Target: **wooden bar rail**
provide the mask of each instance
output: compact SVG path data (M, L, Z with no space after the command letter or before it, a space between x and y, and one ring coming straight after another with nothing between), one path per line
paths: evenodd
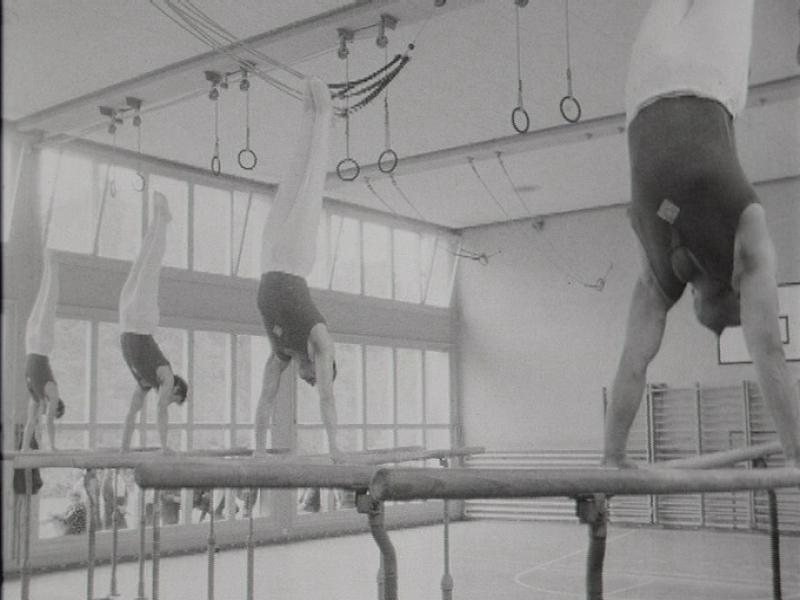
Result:
M370 494L377 500L456 499L566 496L570 497L599 493L614 495L678 494L780 488L800 485L800 468L781 468L750 470L736 469L609 469L603 468L562 470L476 469L382 468L377 470L370 485Z

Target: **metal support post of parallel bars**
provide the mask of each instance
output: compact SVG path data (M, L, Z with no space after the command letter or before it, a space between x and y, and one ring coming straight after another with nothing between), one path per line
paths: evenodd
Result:
M769 526L770 544L771 564L773 595L773 600L782 600L782 585L780 553L780 535L778 511L777 496L774 489L767 489L769 512ZM765 457L761 457L752 461L753 468L767 468L767 462Z
M441 581L442 600L452 600L453 596L454 582L450 570L449 537L449 502L446 498L443 502L443 553L444 569ZM441 467L446 468L450 465L447 457L440 457L439 462Z
M248 500L249 507L248 524L247 549L247 566L246 579L247 593L246 600L254 600L254 516L253 514L256 502L258 498L258 493L256 489L249 489L250 496Z
M22 527L22 538L21 585L21 600L29 600L30 596L30 575L31 575L30 562L31 526L32 518L32 469L24 469L25 491L23 504Z
M113 480L112 484L114 499L112 513L112 547L111 562L110 589L108 599L111 600L119 595L117 585L118 548L119 526L118 485L118 480L119 470L115 468L113 471Z
M215 532L215 491L213 488L209 490L210 495L209 530L207 544L207 560L208 564L207 575L207 596L208 600L214 600L215 568L215 553L216 549Z
M135 600L148 600L145 594L145 577L146 555L146 517L145 490L139 487L139 545L138 568L138 577L137 596Z
M580 522L588 525L589 539L589 547L587 555L586 584L586 600L603 600L603 567L606 546L608 515L608 499L603 495L597 494L593 495L580 496L576 498L576 513L579 518Z
M152 592L151 594L152 600L158 600L159 596L160 558L160 530L161 508L161 493L160 489L156 488L153 493L152 530L152 575Z
M367 514L371 533L380 550L381 558L377 580L378 586L378 600L397 600L397 581L398 577L396 553L384 526L384 503L376 500L365 492L359 491L356 495L356 506L359 513Z

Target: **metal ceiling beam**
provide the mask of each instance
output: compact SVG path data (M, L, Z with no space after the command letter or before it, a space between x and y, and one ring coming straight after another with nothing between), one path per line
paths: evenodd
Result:
M124 103L126 97L131 96L143 99L143 112L191 97L208 90L203 74L205 70L239 70L234 61L213 51L183 60L61 103L14 121L15 128L21 132L40 130L48 134L73 133L104 123L98 116L97 107L101 105L113 106ZM346 27L354 30L368 28L370 24L378 23L383 13L391 14L403 26L422 21L427 18L476 4L483 0L454 0L439 8L434 7L432 0L430 4L410 3L400 0L355 0L351 4L244 39L241 44L269 53L269 48L277 44L286 44L279 59L289 64L336 46L336 28ZM270 70L269 65L263 65L264 71Z
M519 134L451 147L406 157L400 158L394 173L406 175L447 168L464 164L467 156L476 160L495 159L497 151L507 155L537 150L625 133L625 113L611 115L584 120L574 124L564 124ZM759 106L800 97L800 74L752 85L749 89L747 106ZM377 163L361 166L359 180L365 177L375 180L389 176L380 170ZM327 189L336 189L348 184L333 172L328 174L326 185ZM346 178L352 175L354 169L342 169L342 176Z

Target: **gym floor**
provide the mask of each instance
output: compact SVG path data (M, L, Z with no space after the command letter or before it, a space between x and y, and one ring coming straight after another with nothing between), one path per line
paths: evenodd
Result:
M604 580L605 598L632 600L767 600L773 597L769 537L762 533L610 527ZM451 528L451 568L454 581L454 597L458 600L550 600L585 597L584 585L587 533L584 525L546 522L469 521L454 523ZM375 598L378 552L370 535L364 534L256 548L255 594L258 598L348 600ZM430 526L389 532L398 554L400 599L439 599L442 570L442 527ZM206 554L167 558L161 562L160 597L167 600L206 597L207 565ZM85 596L85 570L34 575L31 586L31 599L74 600ZM243 550L221 551L216 556L215 597L223 600L245 597L245 554ZM783 600L800 599L800 536L781 537ZM135 563L125 563L118 568L119 588L123 600L135 597L137 568ZM98 598L107 592L109 569L105 565L96 572L95 588ZM2 597L8 599L19 598L19 579L3 582Z

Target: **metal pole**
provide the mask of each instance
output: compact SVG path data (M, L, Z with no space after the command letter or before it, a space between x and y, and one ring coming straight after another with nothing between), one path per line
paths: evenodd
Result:
M396 555L395 550L385 529L384 522L383 502L377 501L365 494L358 494L357 499L357 506L360 512L366 512L367 514L372 535L379 547L381 554L381 575L379 581L379 599L384 600L397 600L398 595L397 584L398 577Z
M443 502L443 550L444 570L441 582L442 600L452 600L454 584L450 569L449 536L449 501L445 499ZM440 465L444 468L448 468L448 460L444 457L440 459Z
M86 519L88 534L87 580L86 596L87 600L93 600L94 596L94 577L96 550L95 489L94 483L96 483L95 474L93 469L87 469L84 474L84 488L87 495L86 507L88 513Z
M161 507L161 493L159 489L154 489L153 496L153 514L152 533L153 537L152 546L152 600L158 600L160 549L160 529Z
M589 524L589 547L587 555L586 584L586 600L603 600L603 568L606 546L608 508L606 496L598 494L576 497L576 513L581 523Z
M776 492L771 489L767 491L769 503L770 531L771 564L772 568L773 596L775 600L782 600L781 570L780 557L780 534L778 518L778 509Z
M248 491L250 495L248 499L249 510L248 521L247 554L247 571L246 576L247 596L247 600L253 600L254 596L254 521L253 510L255 506L255 501L257 492L255 488Z
M30 556L31 526L32 483L32 469L25 469L24 473L25 487L25 492L23 506L22 556L21 569L21 600L29 600L30 594Z
M112 543L110 587L109 598L119 596L117 585L118 540L119 534L118 503L118 479L119 469L113 469L113 498L112 521Z
M214 524L215 526L215 518L214 489L209 490L210 496L210 501L211 509L209 513L210 518L209 525L209 530L207 544L207 561L208 565L207 582L207 596L208 600L214 600L214 571L215 537Z
M146 550L146 516L145 493L144 488L139 488L139 543L138 574L138 591L136 600L147 600L145 593L145 572Z

